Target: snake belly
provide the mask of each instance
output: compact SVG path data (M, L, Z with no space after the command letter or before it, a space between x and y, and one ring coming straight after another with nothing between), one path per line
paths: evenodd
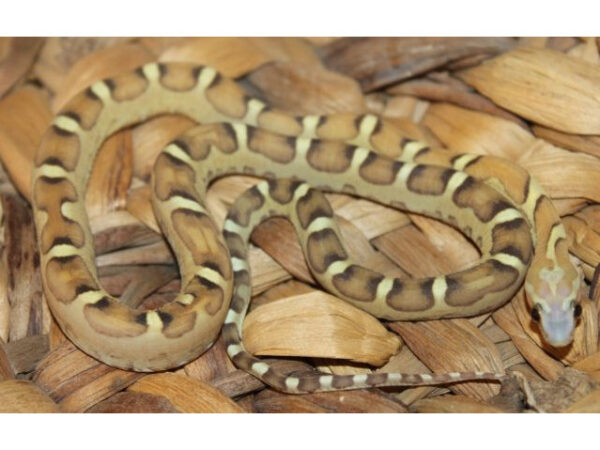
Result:
M214 342L226 317L238 272L231 267L227 246L235 248L232 235L247 227L239 210L253 211L257 199L245 197L236 213L241 221L231 219L223 237L206 210L204 198L208 184L217 177L233 173L245 173L269 178L288 177L304 181L329 191L350 193L441 219L459 227L481 247L484 256L479 264L460 273L407 283L383 277L348 261L334 228L318 219L331 218L310 206L294 220L306 231L302 243L312 270L324 274L320 281L329 289L382 319L403 320L471 315L494 308L511 297L522 282L530 263L537 271L526 275L536 287L539 273L555 262L568 277L575 270L570 267L554 210L540 208L542 194L527 189L524 202L507 188L497 190L458 169L421 163L417 157L437 155L435 151L405 140L392 126L375 116L341 115L293 117L246 96L242 88L213 69L186 64L150 63L130 73L97 82L71 100L58 114L43 139L35 159L32 198L46 298L56 320L67 336L83 351L110 365L136 371L157 371L179 366L198 356ZM182 113L204 125L189 130L164 149L155 163L152 180L152 201L156 216L178 260L182 288L173 302L151 311L139 311L121 304L101 287L95 266L92 236L83 201L91 167L101 142L114 131L162 113ZM467 161L460 155L449 165L484 166L485 157ZM379 155L384 147L398 153L397 160ZM298 204L303 204L297 189L286 193ZM354 299L345 295L356 287L363 297ZM276 201L277 193L266 190L266 199ZM531 232L535 226L535 259ZM544 305L544 299L536 297L534 302Z

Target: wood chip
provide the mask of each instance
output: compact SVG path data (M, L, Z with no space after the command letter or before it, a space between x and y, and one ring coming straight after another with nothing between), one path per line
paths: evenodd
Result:
M555 50L522 47L503 54L478 66L459 74L461 78L499 105L536 123L569 133L586 134L600 134L600 68L596 65L566 55Z

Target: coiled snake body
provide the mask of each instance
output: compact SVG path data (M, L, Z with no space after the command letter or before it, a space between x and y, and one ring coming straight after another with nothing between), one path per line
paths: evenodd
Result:
M369 386L423 384L502 376L480 372L437 375L380 374L345 376L319 374L295 377L277 373L271 366L246 352L241 341L241 326L251 295L246 246L252 229L268 216L286 215L296 227L309 266L318 281L331 292L378 317L391 320L411 320L474 315L495 308L514 295L524 279L529 302L547 340L557 346L570 342L579 308L576 300L580 277L570 261L564 231L555 209L534 180L523 169L497 158L436 150L404 138L392 125L373 115L290 116L246 95L238 85L207 66L150 63L133 72L97 82L71 100L55 118L36 155L32 197L46 298L56 319L67 336L84 351L110 365L136 371L156 371L178 366L198 356L213 343L222 326L227 350L233 362L279 390L295 393ZM83 204L87 181L98 147L106 137L118 129L162 113L182 113L203 124L187 131L164 149L155 162L152 179L152 199L155 213L178 260L182 289L174 301L150 312L134 310L116 301L100 286L94 261L91 232ZM416 280L394 279L366 269L350 259L341 242L331 209L324 197L307 183L326 191L344 192L441 219L458 227L478 245L483 256L478 265L453 274ZM217 177L235 173L251 174L269 179L246 192L233 206L221 234L207 212L203 198L208 184Z

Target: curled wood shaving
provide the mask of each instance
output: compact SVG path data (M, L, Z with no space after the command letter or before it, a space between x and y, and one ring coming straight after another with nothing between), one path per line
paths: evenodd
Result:
M387 331L378 321L368 314L333 296L320 291L290 297L255 308L245 319L243 333L245 346L252 354L275 356L310 356L347 359L353 361L364 362L378 366L388 360L390 356L398 351L400 343L397 337Z

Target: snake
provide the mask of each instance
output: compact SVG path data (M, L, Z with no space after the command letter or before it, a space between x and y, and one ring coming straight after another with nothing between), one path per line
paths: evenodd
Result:
M65 103L45 133L35 156L32 178L32 201L45 297L61 330L81 350L108 365L127 370L149 372L178 367L198 357L214 343L221 331L228 354L235 364L281 392L298 393L390 385L438 384L473 379L500 379L504 374L477 371L442 374L412 374L378 373L351 375L312 373L295 376L279 373L267 362L253 356L243 347L242 326L251 296L247 246L253 228L269 217L284 216L294 225L308 265L316 280L333 294L383 320L421 320L471 316L496 309L511 298L523 284L533 321L538 322L544 339L555 347L570 344L581 309L578 299L580 276L569 256L565 230L550 199L531 175L513 162L491 156L452 152L406 138L393 124L376 115L347 113L295 116L246 94L239 84L211 67L192 64L152 62L126 73L95 82ZM84 203L89 174L101 143L113 132L162 114L182 114L199 123L165 146L154 163L150 181L152 208L177 261L182 285L174 300L153 310L141 310L127 306L101 288L95 263L92 234ZM350 257L343 244L332 209L322 192L337 192L365 198L385 205L435 218L457 227L479 247L482 258L474 265L454 273L418 279L388 277L360 265ZM266 179L245 192L232 206L221 232L206 208L205 193L212 180L231 174L245 174Z

